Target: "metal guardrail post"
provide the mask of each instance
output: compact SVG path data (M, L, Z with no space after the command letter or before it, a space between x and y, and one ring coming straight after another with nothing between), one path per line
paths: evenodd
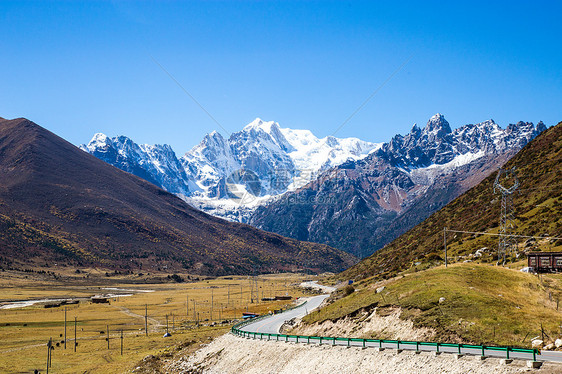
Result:
M299 335L296 335L296 343L300 342L299 341Z
M285 335L285 342L288 342L288 335Z
M440 343L436 343L436 352L439 353L439 349Z
M483 357L485 357L485 350L484 346L481 346L482 356Z
M319 340L319 345L323 344L322 343L322 337L320 337Z
M382 348L382 340L379 340L379 348Z
M506 359L509 359L509 355L510 347L507 347L506 350Z
M310 344L310 336L308 336L307 339L307 344Z
M333 344L335 347L336 343L336 339L334 336L333 340Z
M363 348L366 348L366 340L364 339L363 338L362 343Z
M416 352L420 351L419 350L419 343L420 342L416 341Z
M401 341L397 340L397 349L400 349L400 342Z
M462 344L458 344L458 354L461 354L461 350Z

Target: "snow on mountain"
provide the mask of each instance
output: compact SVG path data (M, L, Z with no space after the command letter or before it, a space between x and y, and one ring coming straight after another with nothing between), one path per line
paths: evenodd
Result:
M129 138L122 136L110 138L103 134L96 134L87 145L81 145L82 149L111 164L157 184L168 191L179 195L191 204L209 213L235 221L244 221L258 205L262 205L289 191L294 190L313 180L318 173L351 160L360 160L379 148L381 144L368 142L355 138L340 139L333 137L318 138L308 130L296 130L280 127L278 123L257 118L242 129L226 138L216 131L206 135L201 142L179 159L168 145L137 145Z
M298 239L323 243L345 250L362 257L383 246L480 181L501 165L546 128L541 121L535 127L532 123L524 122L509 125L504 130L492 120L462 126L453 130L442 114L437 114L431 117L424 128L414 125L408 134L395 136L387 143L374 149L368 156L355 161L345 162L319 175L317 181L295 191L290 191L278 199L256 209L247 222L262 229Z
M96 134L87 145L81 145L82 149L111 164L147 180L181 197L194 206L214 215L236 221L246 222L257 208L276 200L288 192L294 191L317 179L319 175L335 167L353 168L370 163L384 165L391 168L382 172L385 182L381 184L377 201L386 208L397 211L407 204L408 196L422 195L436 178L488 155L503 154L508 150L519 149L546 127L541 122L535 127L532 123L520 122L503 129L492 120L461 126L453 131L442 114L432 116L423 129L414 124L409 134L395 136L387 143L373 143L354 138L317 137L309 130L283 128L276 122L256 119L227 138L214 131L204 137L201 142L179 159L168 145L138 145L125 136L110 138L103 134ZM366 185L375 183L370 178Z
M169 145L157 145L137 144L125 136L110 138L98 132L87 145L80 145L81 149L123 170L136 175L156 185L160 186L169 192L183 196L187 196L199 189L194 179L187 174L172 149Z

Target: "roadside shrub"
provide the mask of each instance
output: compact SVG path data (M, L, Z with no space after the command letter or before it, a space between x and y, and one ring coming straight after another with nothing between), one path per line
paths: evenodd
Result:
M355 291L355 288L351 285L346 285L343 290L344 296L347 296L351 294Z

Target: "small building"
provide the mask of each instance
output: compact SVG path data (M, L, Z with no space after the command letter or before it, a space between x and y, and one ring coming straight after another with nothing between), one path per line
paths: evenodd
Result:
M109 297L101 296L94 296L91 298L91 302L94 303L109 303Z
M562 272L562 252L532 252L527 255L528 257L528 266L538 273L557 272Z

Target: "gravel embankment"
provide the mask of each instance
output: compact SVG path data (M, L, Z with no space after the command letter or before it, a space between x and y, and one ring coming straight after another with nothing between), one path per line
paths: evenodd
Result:
M548 362L539 370L527 368L524 361L515 361L509 365L501 365L498 358L489 358L484 361L479 361L473 356L466 356L456 360L453 355L445 354L436 357L428 353L415 354L407 351L398 354L393 350L378 352L373 349L362 350L358 348L334 347L326 345L321 346L270 341L262 341L242 338L227 334L215 340L192 355L170 363L166 368L166 372L181 373L254 373L258 374L271 373L344 373L348 374L379 373L483 373L519 373L533 371L541 374L562 373L562 366Z

